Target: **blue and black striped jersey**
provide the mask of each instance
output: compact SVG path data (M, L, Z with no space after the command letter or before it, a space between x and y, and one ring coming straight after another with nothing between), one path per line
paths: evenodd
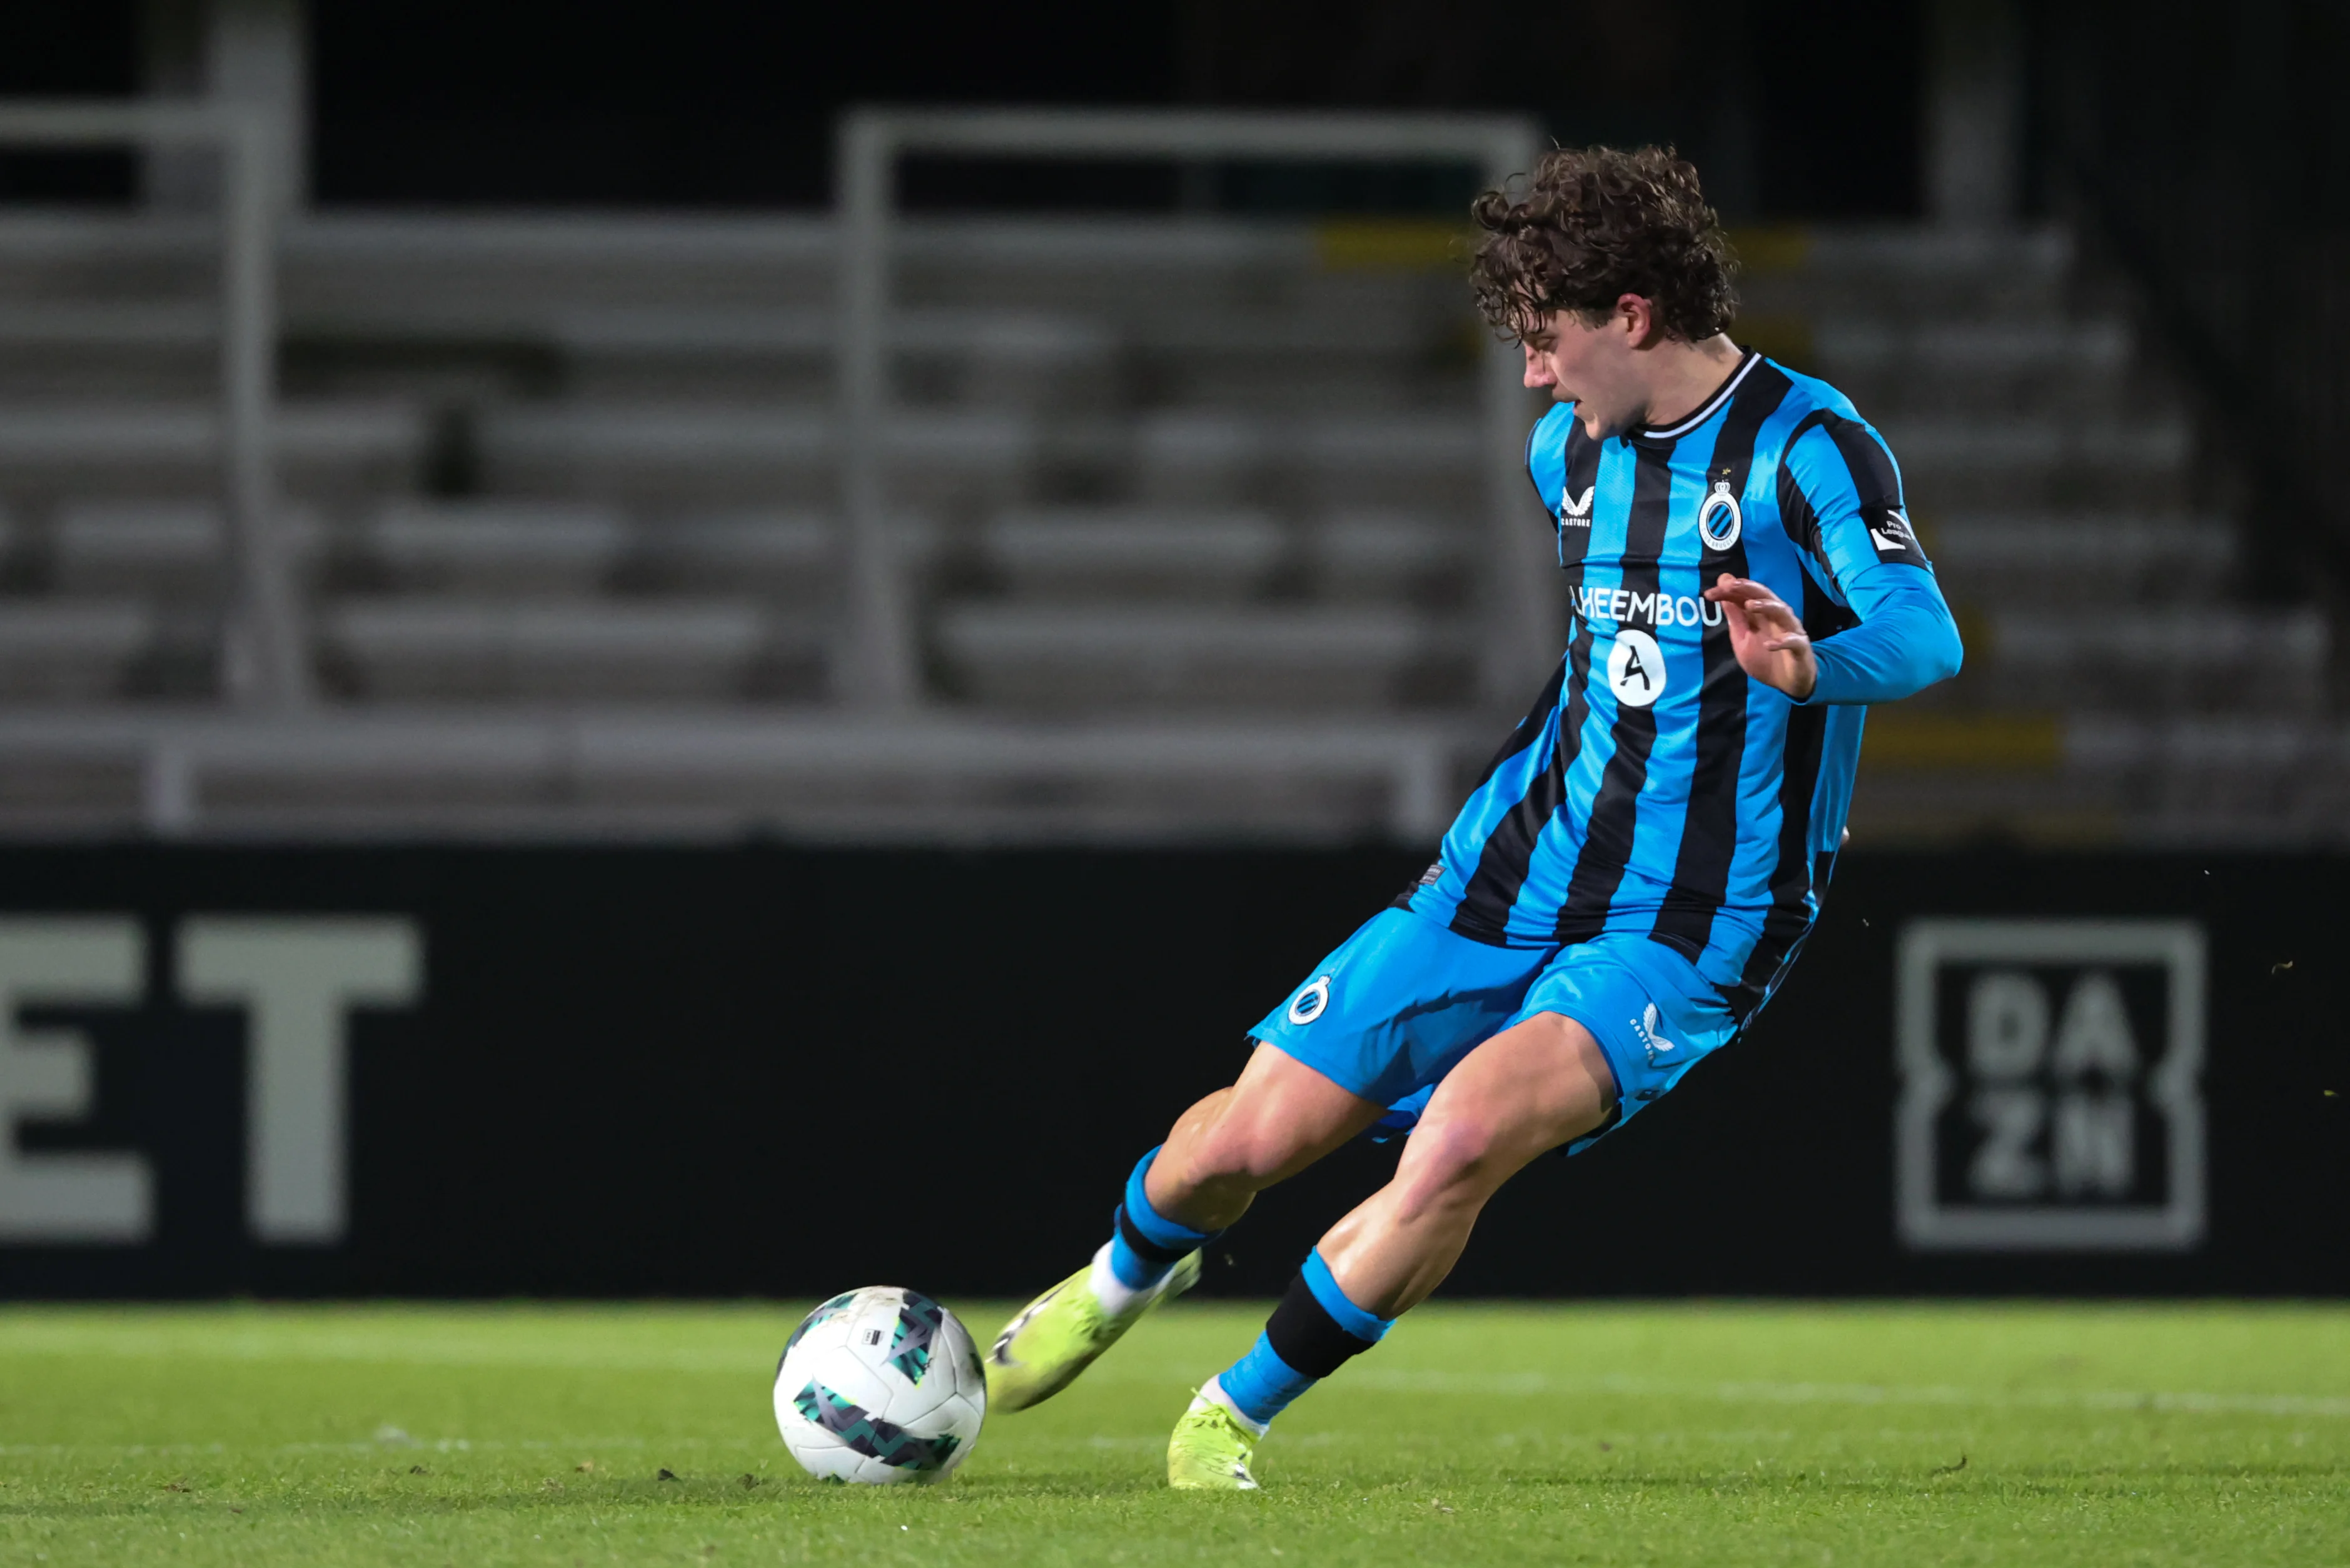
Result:
M1527 448L1529 472L1555 526L1572 611L1569 647L1547 687L1497 756L1443 839L1440 860L1406 897L1409 907L1476 940L1508 946L1564 945L1607 932L1644 932L1688 957L1742 1019L1765 1001L1813 923L1847 814L1867 702L1895 700L1957 670L1959 636L1906 514L1898 468L1886 443L1835 389L1750 352L1706 406L1677 423L1594 441L1564 404L1536 424ZM1722 572L1757 579L1799 610L1821 666L1817 689L1803 704L1745 675L1734 659L1721 607L1700 597Z

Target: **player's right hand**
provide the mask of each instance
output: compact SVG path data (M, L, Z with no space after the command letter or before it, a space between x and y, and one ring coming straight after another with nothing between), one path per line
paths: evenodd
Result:
M1809 638L1796 614L1765 585L1724 572L1703 597L1722 605L1735 658L1749 677L1773 687L1800 702L1809 697L1817 682L1817 666Z

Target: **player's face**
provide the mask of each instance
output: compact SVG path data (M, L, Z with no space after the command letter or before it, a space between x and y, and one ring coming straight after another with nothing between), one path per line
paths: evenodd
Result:
M1592 439L1603 439L1638 423L1646 410L1647 393L1632 357L1638 342L1637 329L1619 313L1593 325L1572 311L1560 311L1521 341L1525 358L1524 384L1531 389L1548 389L1554 402L1575 402L1578 418Z

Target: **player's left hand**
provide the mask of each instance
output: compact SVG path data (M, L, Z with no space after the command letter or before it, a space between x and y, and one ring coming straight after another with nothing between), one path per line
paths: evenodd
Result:
M1817 667L1811 642L1795 613L1766 586L1724 572L1703 597L1722 605L1734 655L1742 670L1752 678L1779 690L1799 701L1808 698L1817 683Z

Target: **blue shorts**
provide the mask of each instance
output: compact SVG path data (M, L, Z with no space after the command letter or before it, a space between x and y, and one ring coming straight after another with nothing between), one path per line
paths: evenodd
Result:
M1390 909L1371 919L1316 968L1309 980L1250 1033L1356 1094L1392 1108L1381 1128L1409 1128L1445 1075L1482 1042L1540 1012L1557 1012L1591 1031L1614 1075L1617 1106L1602 1127L1568 1146L1576 1153L1672 1088L1691 1065L1732 1038L1738 1027L1713 987L1677 951L1639 933L1612 933L1558 948L1502 948L1473 940L1407 909Z

